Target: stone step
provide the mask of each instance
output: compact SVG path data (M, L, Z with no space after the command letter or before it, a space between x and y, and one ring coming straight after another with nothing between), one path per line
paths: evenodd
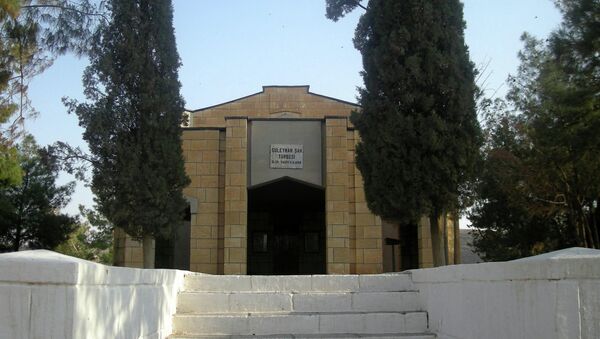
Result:
M419 311L423 310L419 298L418 291L406 291L404 292L301 292L297 293L279 292L185 292L179 293L177 310L177 314L192 313L216 313L239 312L365 312L369 311L388 312L398 312Z
M226 276L199 274L186 276L184 288L187 291L206 291L210 292L229 291L279 292L283 291L290 292L347 292L360 291L371 292L394 291L410 291L416 290L408 273L395 273L391 274L363 275L315 275L309 276L305 275L293 276L240 276L230 275Z
M436 335L427 333L415 334L393 333L372 335L368 334L324 334L304 335L288 334L266 335L257 336L247 335L172 335L167 338L170 339L248 339L265 338L282 339L313 339L318 338L341 339L366 338L381 339L436 339Z
M176 314L173 320L174 334L215 335L285 335L291 333L301 335L336 334L350 333L355 334L379 334L394 333L417 334L427 332L427 312L371 312L369 313L295 313L284 314L262 313L243 313L236 314L232 313L207 315L189 314Z

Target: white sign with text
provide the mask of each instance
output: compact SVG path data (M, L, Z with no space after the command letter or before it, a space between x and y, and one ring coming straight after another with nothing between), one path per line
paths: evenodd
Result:
M270 168L293 169L303 169L303 145L293 144L270 144Z

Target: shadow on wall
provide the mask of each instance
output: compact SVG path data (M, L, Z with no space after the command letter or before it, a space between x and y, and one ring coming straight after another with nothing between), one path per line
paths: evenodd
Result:
M166 270L147 270L106 266L44 250L0 254L0 338L63 338L67 339L88 338L165 338L171 333L172 316L175 312L177 292L183 287L184 271Z
M441 338L481 339L530 338L561 339L587 339L597 338L600 331L600 250L580 248L571 248L537 256L506 262L483 263L474 265L457 265L411 271L413 280L420 293L429 316L429 327Z

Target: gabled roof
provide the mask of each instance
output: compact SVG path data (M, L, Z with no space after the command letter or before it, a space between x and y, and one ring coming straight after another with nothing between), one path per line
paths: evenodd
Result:
M317 97L339 103L354 106L358 108L361 106L355 103L335 98L311 92L310 91L310 85L268 85L263 87L262 91L258 92L245 96L222 103L209 106L197 109L192 110L186 109L187 112L195 113L207 110L224 106L257 96L267 94L270 89L282 89L301 90L308 95Z

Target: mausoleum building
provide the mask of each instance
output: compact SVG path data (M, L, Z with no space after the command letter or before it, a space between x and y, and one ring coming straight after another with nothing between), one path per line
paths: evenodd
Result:
M350 113L361 109L356 104L310 92L308 86L265 86L261 92L218 105L187 112L189 119L183 131L182 141L186 171L192 183L183 191L190 205L186 221L179 226L171 240L156 240L156 267L171 267L212 274L348 274L378 273L433 266L432 235L440 236L448 263L455 263L460 256L456 223L452 218L440 223L442 229L432 231L426 217L417 225L402 227L383 221L368 209L363 188L363 180L355 165L355 146L360 137L349 120ZM141 267L143 259L141 245L117 229L115 233L115 263L120 266Z

